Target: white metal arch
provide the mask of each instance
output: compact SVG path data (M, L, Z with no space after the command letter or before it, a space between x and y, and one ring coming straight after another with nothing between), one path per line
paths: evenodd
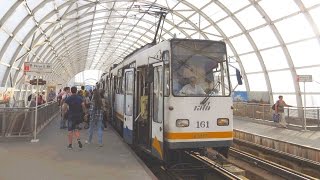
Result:
M63 76L67 79L73 77L75 73L85 69L107 68L111 63L120 61L128 53L152 40L156 22L153 21L154 17L144 14L137 14L139 10L134 8L134 4L142 3L134 0L103 0L91 3L87 1L77 0L66 1L62 0L45 0L41 1L21 0L11 0L6 12L2 12L0 19L0 32L7 34L1 43L0 56L0 66L4 67L2 71L3 80L0 85L5 86L11 82L21 89L20 96L33 87L17 83L22 76L21 68L27 57L17 61L15 60L27 51L30 61L39 62L53 62L54 73L46 76L58 80ZM289 50L289 45L316 39L320 46L320 33L319 24L313 16L308 10L320 9L320 2L310 2L306 0L291 0L298 7L291 14L287 14L275 20L271 20L270 15L260 5L267 0L250 0L235 11L233 5L221 0L210 0L197 2L192 0L145 0L150 5L161 5L167 7L172 18L179 18L176 24L174 19L166 18L162 40L173 37L175 33L179 33L182 37L191 38L198 34L205 39L213 36L205 29L213 27L219 37L227 43L238 63L245 81L246 90L250 92L250 85L246 74L260 73L264 75L266 86L272 100L277 91L273 89L269 76L270 72L281 72L290 71L294 87L294 94L296 98L297 106L302 106L301 93L299 83L295 81L298 70L314 67L320 67L320 64L299 67L295 67L292 55ZM315 36L288 43L284 42L284 34L278 30L275 24L300 14L303 15ZM287 64L283 69L268 70L260 51L280 47L284 54ZM268 25L279 44L263 49L258 48L251 33L264 27ZM252 7L264 18L265 23L249 29L245 27L245 23L238 19L237 13L243 12ZM247 73L241 61L241 55L255 54L261 71ZM247 39L253 51L239 54L237 49L230 39L243 36ZM224 31L224 27L218 24L228 18L232 19L240 30L238 34L227 36ZM227 14L216 20L202 11L211 5L214 5ZM14 27L7 28L8 22L16 12L17 8L26 10L18 17L20 22L15 24ZM206 27L200 25L200 17L206 21ZM34 44L39 46L29 48L32 38ZM190 21L197 16L199 14L199 21ZM2 5L6 5L9 0L4 0ZM78 17L78 19L70 20L64 19ZM26 26L29 32L22 32ZM46 23L54 19L55 23ZM240 1L233 4L241 5ZM120 7L119 2L124 3ZM42 11L47 8L47 12ZM59 19L63 13L63 17Z

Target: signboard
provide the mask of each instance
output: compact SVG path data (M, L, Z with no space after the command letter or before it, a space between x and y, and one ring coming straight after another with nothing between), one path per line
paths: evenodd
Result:
M45 85L46 83L46 81L42 79L38 79L38 85ZM33 85L37 85L37 79L32 79L34 80L30 80L30 84Z
M304 89L303 87L304 91L304 123L303 127L304 125L304 129L305 131L307 130L306 127L306 118L307 120L306 115L306 99L307 99L306 97L305 82L312 82L312 75L297 75L297 82L304 82L303 85Z
M312 82L312 75L297 75L297 82Z
M45 63L29 62L25 62L24 65L24 72L28 74L34 74L51 73L52 71L52 64L50 63Z

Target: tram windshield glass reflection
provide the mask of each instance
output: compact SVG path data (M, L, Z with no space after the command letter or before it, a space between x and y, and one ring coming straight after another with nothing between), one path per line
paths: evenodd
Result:
M171 66L172 78L172 88L174 96L226 96L230 95L229 84L228 71L226 59L226 49L225 45L221 42L203 41L193 41L188 40L184 41L172 41L172 62Z

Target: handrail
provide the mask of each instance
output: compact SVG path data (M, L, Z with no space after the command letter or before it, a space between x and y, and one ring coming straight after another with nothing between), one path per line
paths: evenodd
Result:
M59 109L57 102L51 102L35 107L0 107L0 137L32 137L33 133L35 130L35 110L38 109L38 115L36 129L36 133L39 133L52 119L58 115Z
M236 104L238 103L243 104L247 104L252 105L250 104L254 105L265 106L270 106L270 107L274 104L269 104L259 103L241 102L234 101L233 103ZM289 107L284 107L287 108L306 108L302 106L301 107L297 106L296 106L293 106ZM311 108L320 109L320 107L316 107L312 106L313 107L305 107L307 108Z
M299 127L313 128L315 127L319 129L320 129L320 107L285 107L285 111L284 112L286 121L291 125ZM233 105L233 112L234 116L250 118L251 119L259 119L261 120L272 121L272 117L275 111L271 109L271 104L250 103L244 102L234 102ZM304 110L306 113L306 125L304 125Z

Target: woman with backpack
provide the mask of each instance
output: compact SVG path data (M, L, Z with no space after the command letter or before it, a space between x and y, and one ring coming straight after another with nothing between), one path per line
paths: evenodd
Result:
M101 97L100 92L99 90L95 90L93 94L92 103L91 101L90 107L89 114L90 112L90 116L89 131L88 132L89 136L87 141L85 142L89 145L92 141L93 134L95 127L97 130L99 147L103 147L102 140L104 125L103 119L104 111L105 106L104 108L103 100Z
M275 103L274 108L271 108L275 110L275 114L277 115L279 119L279 123L281 127L286 128L287 128L287 124L285 119L284 108L285 107L292 107L292 106L285 104L287 103L283 100L283 96L280 95L278 98L280 99Z

